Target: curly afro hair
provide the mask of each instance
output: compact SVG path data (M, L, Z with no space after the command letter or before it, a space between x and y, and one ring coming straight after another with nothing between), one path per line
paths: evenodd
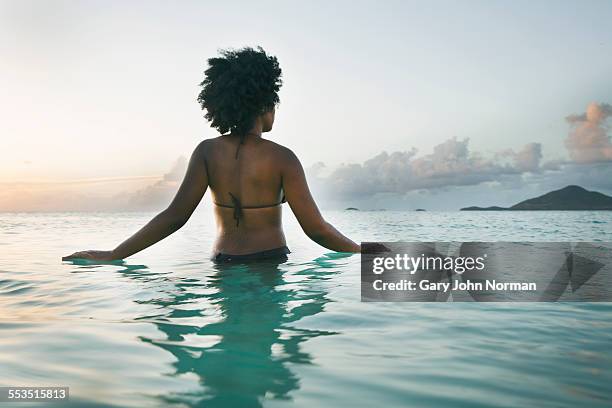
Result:
M219 51L220 56L208 59L208 67L205 71L205 79L199 84L203 88L197 99L202 109L206 111L205 118L211 122L211 126L223 134L229 132L244 136L252 127L257 116L271 110L279 101L278 92L282 84L280 68L276 57L267 55L261 47L255 49L247 47L237 50L223 50Z

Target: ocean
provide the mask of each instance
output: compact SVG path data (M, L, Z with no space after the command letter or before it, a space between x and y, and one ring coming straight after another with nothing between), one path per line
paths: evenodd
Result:
M61 256L83 249L110 249L146 223L154 213L0 213L0 386L70 386L70 406L87 407L487 407L610 407L612 399L612 303L369 303L360 301L360 255L333 253L309 241L285 207L285 232L292 253L284 265L216 266L208 260L215 230L210 209L198 210L182 230L154 246L119 263L97 264L61 261ZM358 241L612 241L612 212L461 212L325 211L324 216L346 235Z

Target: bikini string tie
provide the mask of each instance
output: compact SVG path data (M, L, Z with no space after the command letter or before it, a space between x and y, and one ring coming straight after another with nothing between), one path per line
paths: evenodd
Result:
M240 226L239 225L240 219L242 215L242 206L240 200L230 192L229 192L232 202L234 211L233 212L233 217L236 221L236 227Z

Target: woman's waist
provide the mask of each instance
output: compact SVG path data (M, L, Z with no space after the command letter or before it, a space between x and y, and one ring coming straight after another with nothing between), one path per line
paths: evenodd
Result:
M256 229L241 228L237 230L236 229L220 227L214 249L215 252L221 252L231 254L248 254L286 246L286 241L281 225L273 227Z

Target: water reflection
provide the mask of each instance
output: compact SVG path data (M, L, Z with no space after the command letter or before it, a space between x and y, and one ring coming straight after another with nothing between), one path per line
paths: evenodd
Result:
M246 265L212 265L212 271L203 271L201 276L178 277L173 274L160 275L152 273L143 265L123 265L122 274L146 284L149 295L147 299L138 299L137 303L154 306L155 314L140 316L136 320L152 322L163 334L160 338L140 337L141 341L151 344L169 352L176 358L171 376L179 376L191 373L197 375L201 388L195 391L160 395L156 396L164 405L179 403L194 407L261 407L265 399L291 399L291 392L300 388L299 378L291 369L291 364L313 364L312 356L301 349L301 344L310 338L337 334L333 332L295 327L295 322L321 312L329 301L324 282L336 273L332 257L322 257L307 266L302 265L299 272L292 273L287 264L261 263ZM150 283L156 289L151 293Z

